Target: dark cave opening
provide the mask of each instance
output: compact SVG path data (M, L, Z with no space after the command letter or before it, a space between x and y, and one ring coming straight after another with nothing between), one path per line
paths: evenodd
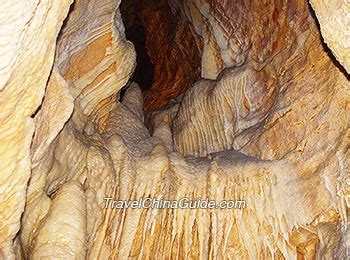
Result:
M146 46L147 36L146 32L141 20L139 10L128 3L130 1L122 1L120 8L122 17L124 23L125 29L125 33L127 40L133 43L136 53L136 67L132 76L129 81L138 83L143 92L144 92L150 89L154 81L154 67L150 57ZM121 97L122 97L127 87L121 90Z
M163 107L171 100L177 97L193 85L194 81L200 79L201 49L201 38L192 34L191 24L175 10L171 8L167 0L125 0L121 2L120 9L125 31L126 38L133 43L136 51L136 68L130 82L135 82L139 84L143 92L144 98L144 109L146 113ZM127 86L120 93L121 99Z
M135 82L139 84L142 90L142 91L146 91L150 89L154 80L154 67L150 57L147 51L146 44L146 33L144 27L140 25L136 25L126 30L126 35L127 39L133 43L137 54L136 59L137 64L135 70L131 79L130 80Z

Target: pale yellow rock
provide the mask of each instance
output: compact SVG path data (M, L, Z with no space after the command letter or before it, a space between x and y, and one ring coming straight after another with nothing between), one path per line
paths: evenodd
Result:
M346 0L310 0L312 7L315 11L318 20L320 24L322 36L325 42L332 51L337 59L344 67L349 74L350 72L350 2Z
M20 218L24 208L26 190L31 168L30 146L34 130L34 123L30 117L39 106L44 95L46 83L52 66L56 44L56 38L69 9L72 0L54 1L49 0L39 1L25 1L19 0L11 1L1 0L0 5L1 12L0 19L0 57L1 61L0 70L0 87L1 91L0 100L1 109L0 118L1 129L0 134L1 145L0 150L0 171L1 175L0 188L0 256L3 258L14 259L14 254L12 242L20 227Z
M36 129L31 148L32 152L32 173L27 192L26 205L26 210L22 217L21 237L22 245L22 249L26 255L32 250L39 226L38 225L46 216L51 206L51 200L44 191L46 181L46 177L43 171L43 167L36 168L39 165L44 165L42 158L46 156L48 149L71 115L74 107L73 100L65 81L59 74L56 68L53 68L47 85L45 97L40 110L35 116L34 119L36 125Z
M277 78L265 71L257 72L246 66L244 66L225 71L217 81L203 80L196 83L193 88L186 92L178 111L173 121L173 127L174 143L179 152L185 155L205 156L210 153L232 149L234 145L235 137L241 134L245 130L250 128L257 124L266 118L268 112L272 105L276 94L277 84ZM261 100L265 102L263 106Z
M54 196L51 207L37 232L37 235L33 249L30 255L29 259L47 259L51 258L62 259L85 259L86 253L86 200L83 188L79 182L68 182L61 187Z
M130 85L126 91L123 98L122 103L139 118L143 122L144 119L143 114L143 97L142 92L138 84L133 82Z
M34 119L36 127L35 133L32 144L32 167L35 167L37 162L41 159L48 147L61 130L66 122L72 114L74 105L73 103L73 99L68 89L68 86L65 81L58 72L56 68L54 68L51 74L46 90L45 97L40 110Z
M96 0L95 1L75 0L74 8L67 19L66 25L62 30L58 44L56 57L58 70L66 81L73 96L80 107L81 112L86 116L93 114L95 109L100 101L114 95L126 84L134 69L136 55L132 44L125 39L124 30L121 20L121 16L118 8L120 1L111 0L100 2Z

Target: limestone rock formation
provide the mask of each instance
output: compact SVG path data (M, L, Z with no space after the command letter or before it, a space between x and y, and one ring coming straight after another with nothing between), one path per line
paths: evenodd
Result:
M45 86L53 64L56 45L56 39L71 4L72 0L54 1L47 0L41 1L29 1L18 0L14 1L0 1L1 15L0 29L1 33L0 40L0 55L1 59L0 74L0 102L1 106L0 121L1 128L0 133L0 171L1 175L0 190L0 257L14 258L13 240L20 228L20 221L25 204L28 181L31 176L31 159L30 148L35 127L31 116L39 106L45 93Z
M328 49L323 46L321 34L344 68L348 70L347 25L349 19L346 12L347 4L336 0L333 7L342 14L331 23L330 3L311 1L321 25L320 32L307 0L262 1L172 0L149 1L91 0L57 1L50 0L31 1L0 1L3 12L0 16L0 103L2 107L0 114L0 259L124 259L129 258L162 259L347 259L350 248L348 224L349 200L349 75L336 64ZM177 202L184 198L234 201L244 203L245 207L240 209L201 208L113 208L106 204L106 199L131 201L146 198L162 198ZM131 81L139 55L127 37L132 26L142 26L146 37L145 46L154 67L154 77L150 89Z
M310 0L311 4L315 11L318 19L320 23L321 31L323 37L326 43L333 52L338 60L345 68L348 73L350 73L350 20L349 16L350 10L350 3L347 1L336 0L330 1L320 1Z

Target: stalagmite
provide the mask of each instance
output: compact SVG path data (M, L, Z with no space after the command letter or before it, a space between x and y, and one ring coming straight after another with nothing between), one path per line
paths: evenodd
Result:
M350 194L349 181L349 58L348 4L344 1L285 0L281 1L155 0L134 0L1 1L0 28L0 174L0 259L326 259L348 259L350 248L348 218ZM150 205L168 205L168 207L147 207Z

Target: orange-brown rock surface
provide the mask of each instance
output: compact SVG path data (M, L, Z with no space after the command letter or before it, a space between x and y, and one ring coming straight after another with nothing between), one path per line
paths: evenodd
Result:
M334 107L336 115L333 124L337 126L339 136L330 138L341 138L347 127L346 111L347 107L348 81L345 75L335 67L328 53L323 50L314 20L310 17L306 4L300 1L293 1L261 4L253 3L245 5L228 1L222 4L222 13L217 11L215 2L209 4L208 19L218 21L211 26L218 26L213 31L222 31L220 42L226 42L232 57L245 57L244 65L231 69L224 70L216 81L204 80L197 82L193 88L186 93L173 123L174 140L178 150L185 154L201 155L233 148L261 158L274 159L283 157L287 153L296 149L304 150L307 143L314 145L316 142L307 142L308 137L318 139L318 137L312 137L320 131L314 131L321 126L326 113L332 113L330 108ZM236 8L244 13L252 12L245 23L247 30L239 26L240 19L234 16ZM333 104L333 98L343 103L340 107ZM221 51L219 55L224 61L227 52ZM319 104L328 102L327 110ZM229 17L229 22L225 23L220 19L225 19ZM302 111L309 111L301 118ZM317 151L312 145L312 153ZM320 70L328 73L318 74ZM237 27L241 29L232 31ZM234 41L229 40L233 36ZM201 8L201 4L196 8Z
M349 77L334 61L329 50L322 45L321 33L328 30L325 41L346 70L346 14L336 21L340 26L338 34L322 24L329 19L330 13L316 10L327 4L313 3L321 25L321 32L306 0L268 1L220 1L212 0L156 1L124 2L127 11L137 10L138 14L121 14L119 0L31 1L0 2L0 6L8 12L0 14L0 103L2 107L0 114L0 259L123 259L130 258L163 259L347 259L349 250L349 233L347 223L349 208ZM106 207L106 196L118 200L137 200L143 197L177 200L184 198L209 198L215 200L245 200L245 209L172 209L116 208ZM137 55L133 44L126 39L125 22L127 31L135 22L136 18L146 31L146 48L154 67L154 80L149 92L142 92L143 87L130 80L136 67ZM145 116L142 112L161 108Z
M143 27L146 35L146 47L152 63L154 67L154 80L151 85L149 90L145 92L145 110L153 110L163 107L173 98L175 98L191 86L200 76L201 48L201 38L194 33L194 29L188 21L172 11L166 0L150 1L146 0L123 1L126 24L126 28L138 25Z

